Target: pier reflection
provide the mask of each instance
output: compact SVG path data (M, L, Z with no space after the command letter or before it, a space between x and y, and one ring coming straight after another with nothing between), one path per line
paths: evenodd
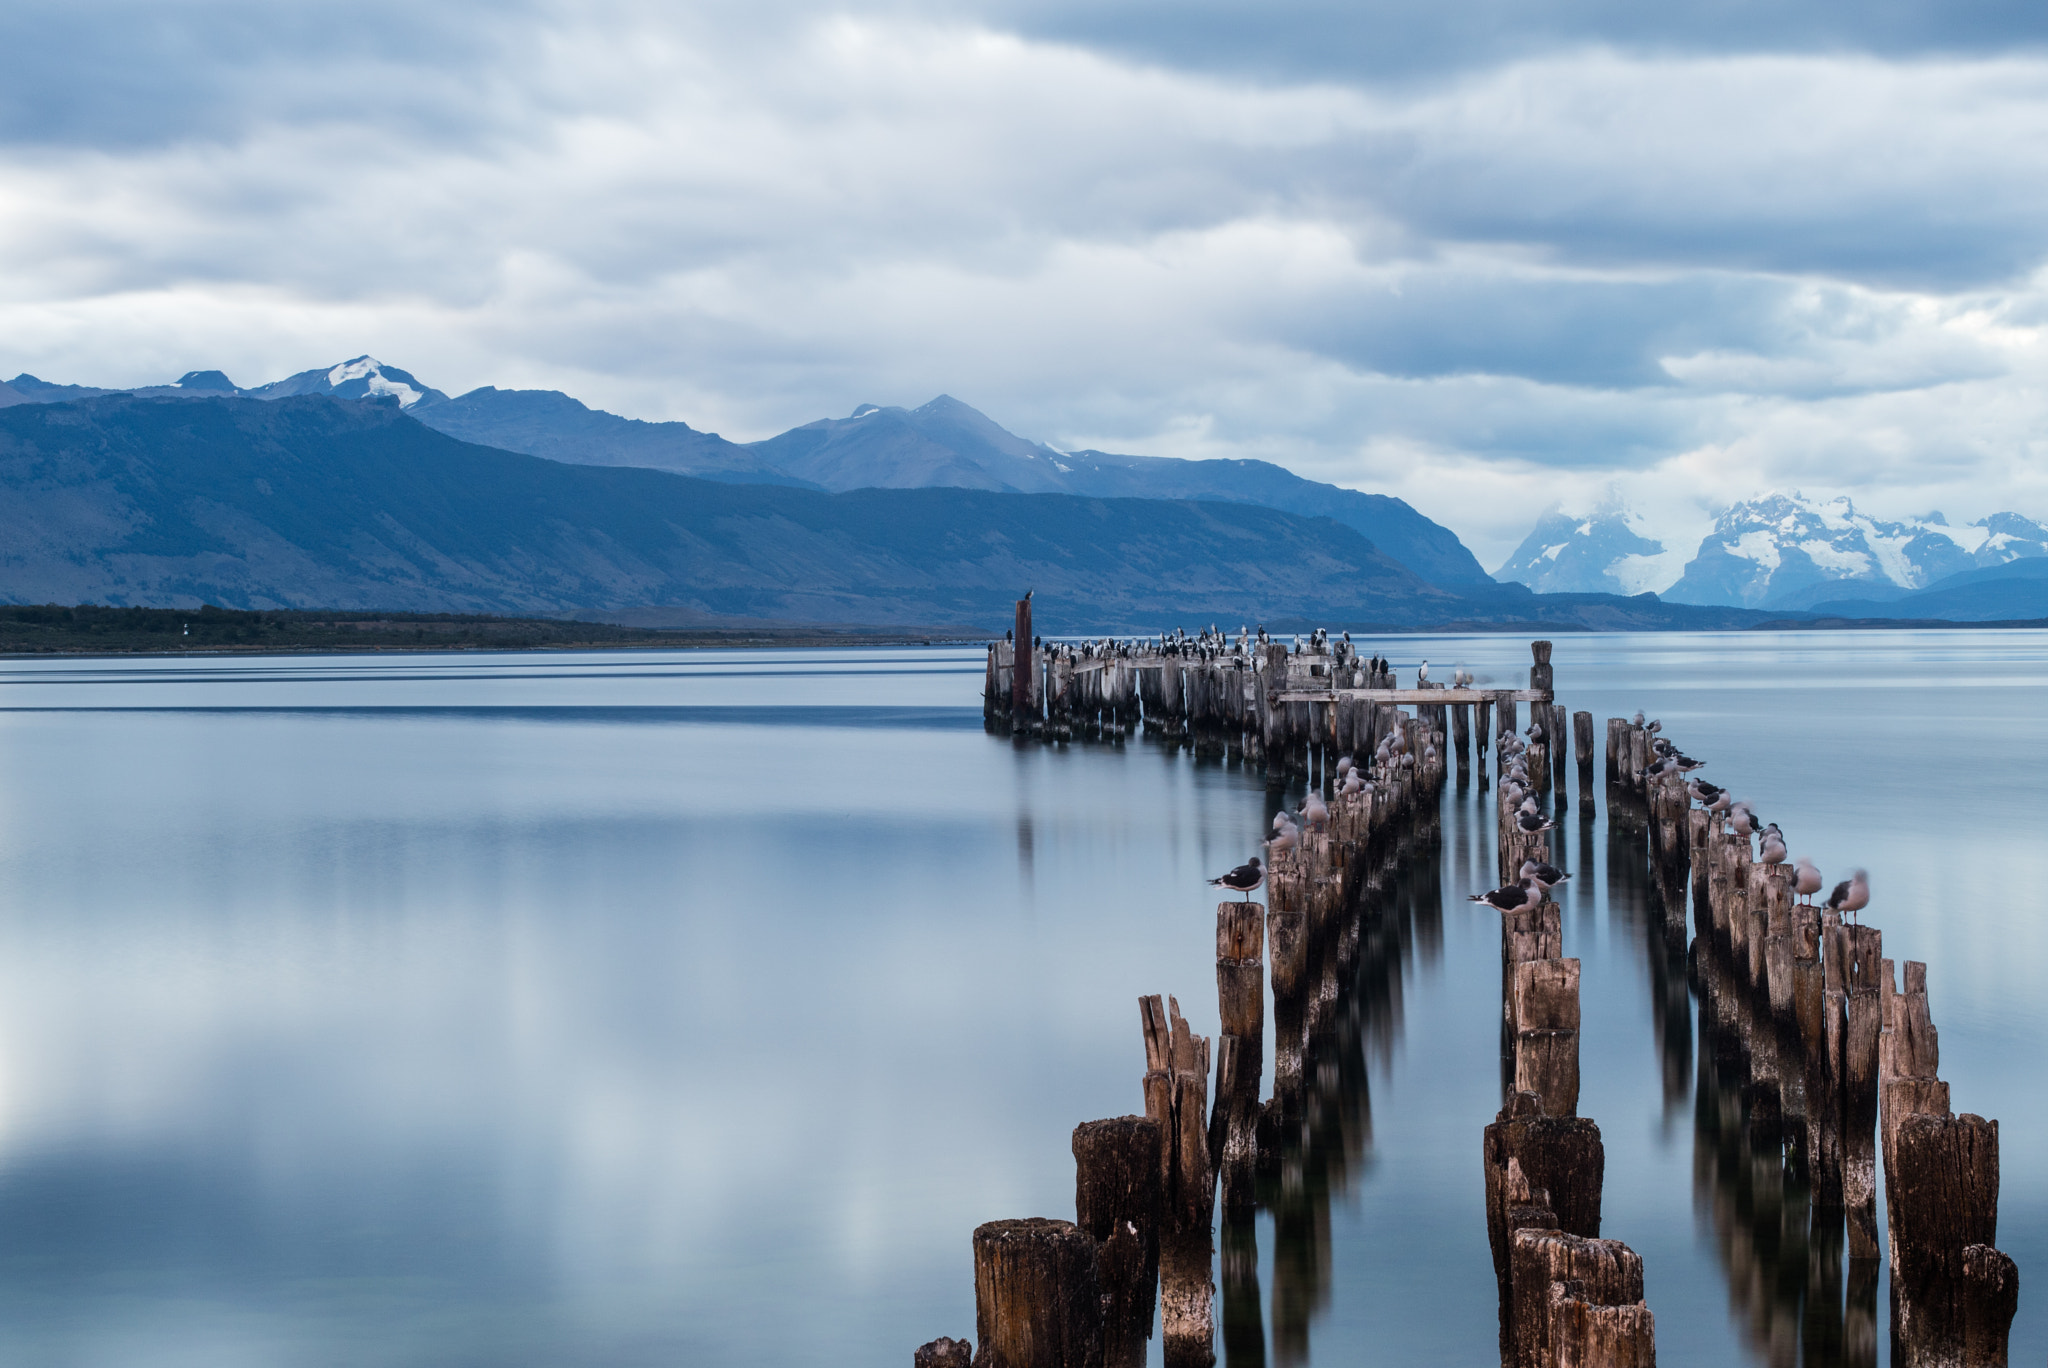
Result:
M1845 1272L1843 1215L1813 1209L1810 1191L1799 1170L1796 1131L1780 1125L1771 1107L1757 1105L1760 1095L1779 1083L1759 1071L1757 1061L1772 1056L1754 1045L1772 1023L1739 988L1722 957L1705 946L1695 957L1701 1047L1695 1087L1694 1202L1727 1274L1730 1303L1755 1361L1779 1368L1872 1368L1876 1361L1876 1263L1855 1261Z
M1255 1212L1224 1213L1221 1232L1222 1358L1233 1368L1262 1368L1269 1360L1283 1366L1309 1363L1313 1325L1330 1304L1332 1289L1331 1211L1355 1189L1372 1162L1372 1113L1368 1063L1390 1064L1402 1035L1404 970L1418 959L1426 963L1441 956L1443 941L1442 833L1432 822L1379 862L1359 893L1356 966L1345 978L1327 1032L1310 1037L1300 1122L1279 1127L1257 1189L1256 1208L1273 1222L1270 1301L1261 1301Z

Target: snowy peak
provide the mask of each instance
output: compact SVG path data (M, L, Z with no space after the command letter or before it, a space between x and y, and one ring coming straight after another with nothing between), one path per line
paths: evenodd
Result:
M306 371L245 392L255 398L275 399L304 394L325 394L344 399L395 397L401 408L409 410L419 405L444 403L449 396L425 385L409 373L365 355L322 369Z
M1641 519L1622 507L1610 504L1587 516L1574 516L1555 508L1544 515L1506 563L1493 574L1498 581L1521 583L1540 593L1601 593L1633 595L1667 584L1675 570L1667 570L1664 544L1646 535Z
M1817 501L1795 492L1770 494L1736 504L1723 512L1668 597L1681 602L1756 607L1801 608L1826 598L1841 598L1844 586L1877 597L1897 596L1970 569L2048 553L2048 529L2015 513L1999 513L1965 526L1951 527L1939 512L1899 521L1885 521L1858 511L1846 496Z

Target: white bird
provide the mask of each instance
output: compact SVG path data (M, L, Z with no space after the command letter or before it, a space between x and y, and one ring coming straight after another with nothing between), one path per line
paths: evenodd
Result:
M1801 857L1795 862L1795 891L1810 902L1812 895L1820 890L1824 882L1822 874L1809 858Z
M1782 838L1767 830L1760 849L1759 858L1764 865L1774 866L1783 864L1787 857L1787 848Z
M1319 792L1310 791L1303 806L1303 814L1312 830L1321 831L1328 825L1329 813L1326 803Z
M1419 666L1417 676L1418 686L1427 684L1429 676L1428 673L1428 664L1427 660L1423 660Z

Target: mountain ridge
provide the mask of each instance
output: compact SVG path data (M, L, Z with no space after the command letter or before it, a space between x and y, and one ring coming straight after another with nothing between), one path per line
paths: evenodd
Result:
M28 376L30 403L127 393L143 397L190 398L228 394L268 400L313 393L345 398L395 397L411 418L464 440L580 465L640 465L728 483L766 483L830 489L944 487L1116 497L1221 500L1337 519L1434 584L1474 586L1491 582L1457 536L1399 499L1321 484L1266 462L1115 455L1097 451L1068 453L1016 436L960 400L944 394L914 410L863 403L844 419L818 419L759 442L739 443L677 423L650 423L589 408L561 391L476 389L452 399L404 371L365 355L250 389L238 388L220 371L190 371L175 385L122 390L53 385Z
M1511 585L1463 595L1426 583L1343 523L1250 505L929 488L835 493L774 485L717 483L645 468L572 465L465 443L411 420L393 396L359 403L315 394L265 401L237 397L157 398L120 395L0 408L0 597L12 601L573 614L670 605L701 614L798 622L975 623L999 631L1020 588L1037 588L1047 630L1149 631L1197 619L1310 622L1396 630L1540 623L1587 627L1744 625L1757 614L1610 598L1547 601Z

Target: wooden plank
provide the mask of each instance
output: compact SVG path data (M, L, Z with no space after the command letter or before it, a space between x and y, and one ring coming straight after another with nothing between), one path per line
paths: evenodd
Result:
M1539 690L1425 689L1346 689L1313 690L1287 689L1268 695L1275 702L1330 702L1340 695L1388 704L1437 704L1523 702L1551 702L1552 694Z

